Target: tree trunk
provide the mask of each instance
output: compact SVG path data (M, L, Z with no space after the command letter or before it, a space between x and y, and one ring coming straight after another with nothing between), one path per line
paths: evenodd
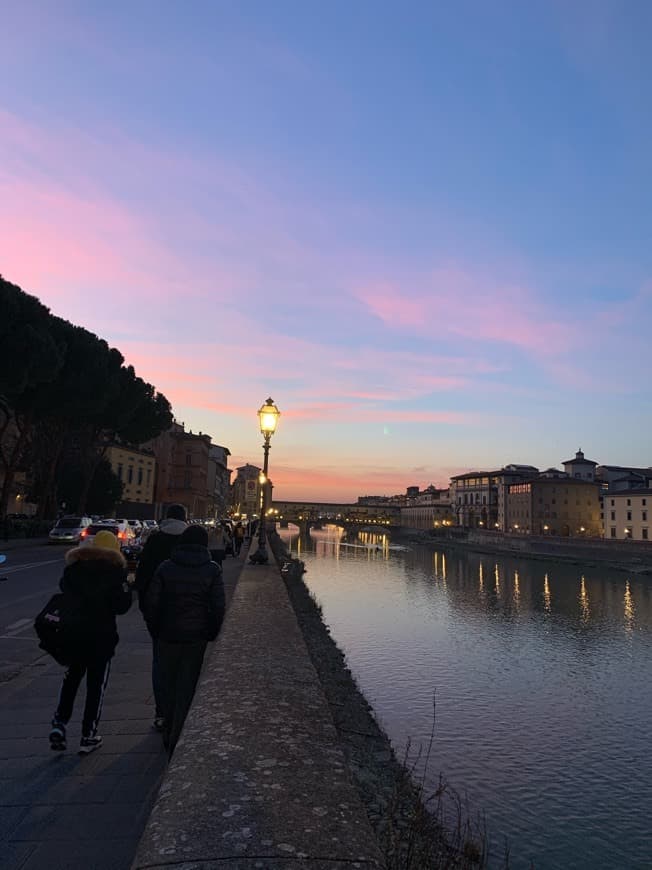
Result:
M36 425L33 442L31 467L33 472L35 489L34 496L37 503L37 518L43 519L56 514L53 505L60 460L69 431L65 423L55 419L46 419Z
M0 467L3 473L3 480L0 492L0 519L6 518L8 503L13 486L16 472L24 455L30 429L30 419L23 420L20 424L15 416L6 411L6 418L0 430ZM12 422L16 429L16 436L8 435ZM11 439L11 443L7 442Z
M79 503L79 510L82 515L85 513L90 489L94 475L101 460L104 458L106 450L106 444L101 443L101 430L92 430L89 440L81 452L81 464L83 477L83 481Z

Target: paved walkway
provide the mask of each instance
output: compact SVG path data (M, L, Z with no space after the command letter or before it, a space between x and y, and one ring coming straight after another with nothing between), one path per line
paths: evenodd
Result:
M104 746L87 758L76 755L83 699L79 699L69 729L69 750L63 754L50 751L47 734L63 671L48 655L41 656L9 683L0 684L0 867L4 870L127 870L130 866L165 769L165 757L159 736L151 729L154 711L150 677L151 645L136 603L127 615L119 619L120 644L113 662L101 723ZM239 560L228 558L224 564L228 600L244 563L245 550Z
M242 572L227 619L203 674L181 739L174 754L134 862L134 870L294 870L299 866L317 870L380 870L384 865L374 834L350 775L323 689L309 655L295 613L275 562L265 566L247 565Z

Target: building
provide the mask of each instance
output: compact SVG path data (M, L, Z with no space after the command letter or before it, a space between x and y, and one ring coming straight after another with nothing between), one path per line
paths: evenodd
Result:
M598 463L585 458L584 454L580 448L577 452L575 458L563 462L564 470L567 475L572 478L591 481L595 481L595 473Z
M454 524L454 516L451 506L450 494L448 489L438 489L432 485L410 498L409 503L400 507L400 520L401 526L426 530Z
M208 479L208 490L210 494L209 517L225 517L229 510L231 502L230 489L230 478L231 472L227 467L230 451L225 447L218 445L212 445L209 450Z
M604 518L605 538L609 540L624 540L647 541L651 539L649 532L651 524L648 518L652 509L652 488L647 487L636 490L610 491L604 496Z
M650 485L652 478L652 468L627 467L610 465L602 465L597 467L596 472L596 479L600 480L603 484L604 489L610 492L613 491L644 488Z
M508 486L512 484L525 481L537 476L539 472L537 468L530 465L518 464L513 463L505 466L497 475L497 518L493 528L504 532L508 530L506 515L506 495Z
M561 478L540 477L508 485L505 502L506 531L527 534L543 534L567 536L602 536L602 526L600 515L600 485L593 481L574 478Z
M116 506L116 512L131 518L154 518L154 496L156 476L156 459L152 450L141 449L113 443L106 450L105 457L109 461L112 470L123 484L122 502Z
M450 492L451 506L456 520L456 524L468 528L486 528L495 529L498 522L498 492L500 471L474 471L451 477Z
M231 493L231 502L233 514L250 516L259 516L262 499L261 469L255 465L247 464L236 469L236 477L233 483ZM269 498L267 503L272 504Z
M209 506L212 506L213 492L209 491L209 452L212 445L210 436L203 433L186 432L183 424L175 422L170 429L151 441L146 446L154 452L157 463L157 470L154 500L157 516L162 516L169 504L178 503L184 505L190 518L203 518L209 515Z

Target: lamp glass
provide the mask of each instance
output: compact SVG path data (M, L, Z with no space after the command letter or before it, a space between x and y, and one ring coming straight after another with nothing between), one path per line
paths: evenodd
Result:
M280 412L270 397L263 406L259 409L258 413L260 425L260 430L263 435L270 435L274 433L276 428L277 423L280 416Z

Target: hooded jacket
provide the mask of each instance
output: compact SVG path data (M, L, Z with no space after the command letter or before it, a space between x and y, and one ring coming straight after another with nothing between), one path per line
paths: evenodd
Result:
M126 563L120 552L101 547L86 545L69 550L65 558L66 566L59 585L62 592L69 594L81 601L87 621L87 629L79 641L79 655L111 658L119 639L115 615L127 613L132 603L132 593L127 581Z
M157 569L162 562L170 558L173 549L178 545L180 536L187 527L187 523L177 519L166 519L161 522L158 530L150 534L146 541L137 566L135 577L135 587L138 591L139 607L144 613L144 601L148 588Z
M159 566L144 596L144 614L149 630L153 637L170 643L186 643L215 640L224 618L225 600L221 569L211 558L207 547L195 544L183 544L174 549L170 558Z

